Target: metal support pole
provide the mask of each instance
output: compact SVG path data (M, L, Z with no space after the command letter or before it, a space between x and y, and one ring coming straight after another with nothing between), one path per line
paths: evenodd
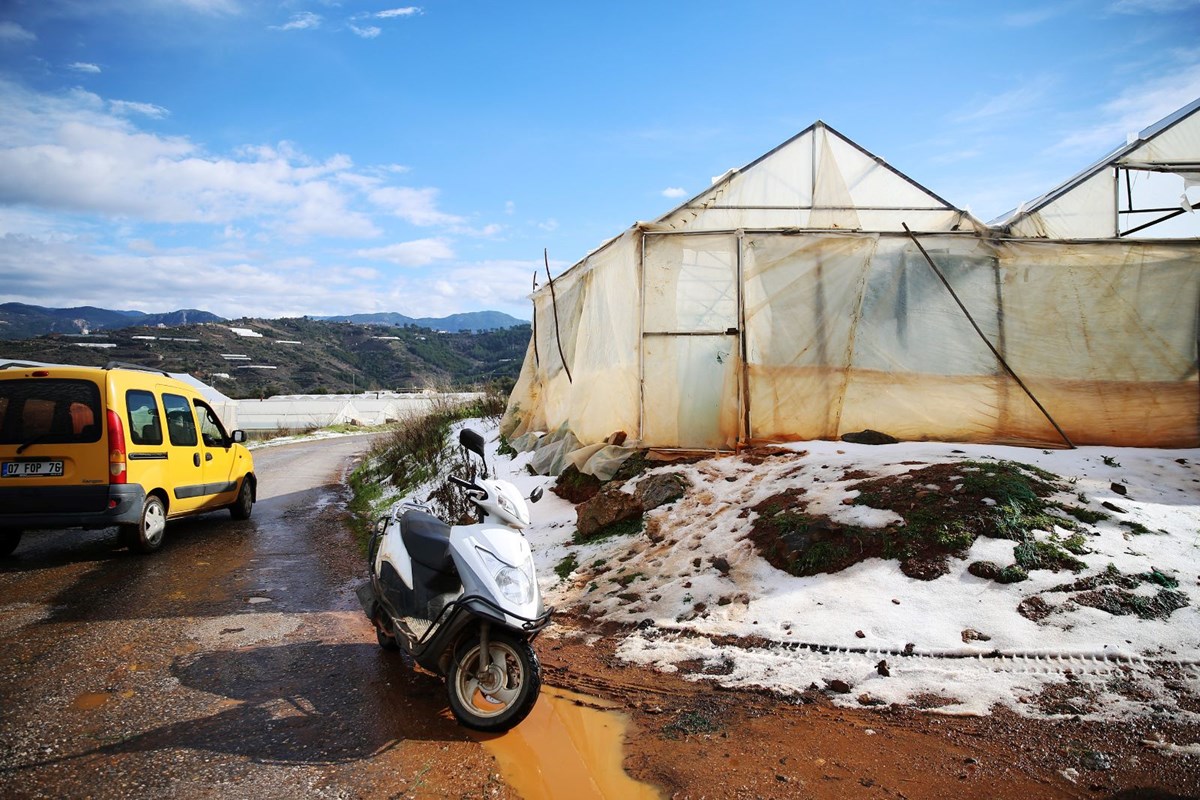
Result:
M551 290L552 302L554 317L556 342L561 361L568 377L569 383L573 383L573 379L562 349L561 337L559 329L559 322L556 298L554 287L554 282L551 276L548 264L548 249L544 249L544 259L549 285Z
M1076 448L1067 435L1021 379L1012 369L1002 355L988 339L975 321L966 307L941 271L918 240L906 223L902 223L905 230L942 283L951 295L974 329L1007 373L1011 376L1060 435L1070 449Z
M540 360L537 341L537 309L536 302L533 302L532 325L532 338L535 357L535 366L540 368ZM532 288L532 292L536 292L537 288L537 274L535 270L533 275Z

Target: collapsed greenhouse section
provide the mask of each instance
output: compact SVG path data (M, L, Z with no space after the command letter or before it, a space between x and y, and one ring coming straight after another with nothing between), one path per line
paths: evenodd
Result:
M653 223L638 223L533 293L534 330L521 375L511 397L501 430L518 447L539 449L538 467L553 473L568 463L598 474L631 447L728 450L770 442L835 438L870 429L898 439L1064 446L1194 447L1200 445L1200 387L1197 370L1198 311L1200 307L1200 227L1187 191L1200 185L1200 99L1153 126L1056 189L988 226L953 206L820 121L744 168L722 175L710 188Z

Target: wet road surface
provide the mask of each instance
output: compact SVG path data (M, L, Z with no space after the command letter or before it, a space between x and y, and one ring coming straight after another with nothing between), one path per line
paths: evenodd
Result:
M13 557L0 561L0 794L7 798L89 798L512 797L491 756L449 717L442 681L379 649L352 592L366 568L345 525L341 476L369 439L353 436L255 451L260 495L250 522L234 522L225 511L169 524L163 549L147 557L118 548L115 530L28 533Z

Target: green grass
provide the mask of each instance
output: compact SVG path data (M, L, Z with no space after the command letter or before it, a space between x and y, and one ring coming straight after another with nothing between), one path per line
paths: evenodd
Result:
M572 553L563 558L555 567L555 574L562 580L566 580L572 572L578 568L579 564L576 554Z
M594 543L603 542L615 538L635 535L641 533L644 528L644 520L641 516L613 523L597 530L587 537L580 537L577 532L574 539L578 543Z

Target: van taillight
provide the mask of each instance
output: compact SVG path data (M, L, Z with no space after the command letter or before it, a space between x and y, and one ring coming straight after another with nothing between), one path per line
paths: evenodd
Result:
M126 484L127 476L126 446L122 422L116 411L109 409L107 415L109 458L110 484Z

